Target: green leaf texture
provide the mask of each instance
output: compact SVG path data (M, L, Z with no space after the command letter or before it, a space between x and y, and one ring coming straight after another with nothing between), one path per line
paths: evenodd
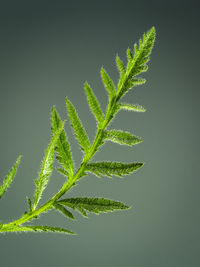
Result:
M155 40L155 29L153 26L147 33L143 35L143 39L140 39L139 44L139 45L135 44L134 47L134 57L129 47L127 50L127 58L128 60L125 77L123 80L123 83L119 83L118 85L117 92L117 100L118 100L128 92L129 90L137 85L140 85L145 83L145 79L137 78L134 77L140 74L140 73L145 72L149 69L148 68L147 64L150 58L149 57L153 48Z
M145 112L146 110L143 106L136 104L118 103L120 104L117 104L116 110L118 111L121 110L125 110L139 112Z
M102 80L106 90L108 91L108 93L111 98L115 96L116 94L116 90L113 82L103 67L101 69L101 74Z
M21 154L17 159L16 163L14 165L10 170L8 174L4 179L3 183L0 187L0 198L1 198L9 187L14 178L19 164L21 159Z
M85 153L86 155L89 151L91 146L90 143L90 142L85 130L82 125L82 124L74 107L71 102L67 99L66 98L66 103L68 111L68 113L71 123L71 125L74 131L76 137L82 149Z
M98 176L99 177L102 175L109 177L112 177L112 175L121 177L124 175L128 175L135 172L137 170L143 166L143 163L137 162L129 163L111 162L93 162L95 163L90 163L86 165L86 171L88 171Z
M36 188L34 196L34 200L33 204L32 209L35 210L39 201L41 197L43 192L45 189L47 185L52 172L53 166L54 154L54 150L58 139L62 131L64 126L64 122L62 122L60 127L55 133L51 140L51 141L46 151L44 158L42 162L41 169L39 175L38 180L35 180L36 186Z
M9 228L0 228L0 232L44 232L59 233L70 234L74 235L77 234L66 229L58 227L46 226L13 226Z
M62 205L58 203L54 203L53 206L65 216L71 219L75 219L72 213L68 210Z
M87 82L86 81L84 86L87 97L88 102L89 106L97 121L100 125L101 125L104 120L104 116L99 104L99 103L91 88Z
M108 213L106 212L111 212L117 210L123 210L128 209L130 208L126 205L120 202L103 198L90 198L84 197L82 198L73 198L63 199L59 201L58 202L58 203L69 207L73 209L77 209L79 211L86 212L83 214L86 218L87 214L86 211L93 213L99 214L101 212Z
M61 132L60 136L58 138L57 143L55 147L55 150L57 154L57 157L56 157L58 161L63 168L65 172L65 175L69 177L69 178L73 176L74 172L74 168L72 158L69 142L68 142L66 134L64 128ZM51 117L52 125L52 133L55 134L56 132L62 124L62 122L58 113L54 106L52 109Z
M135 145L143 141L141 138L137 137L136 136L129 133L130 132L126 132L119 130L112 130L110 131L104 131L104 139L107 139L111 141L122 145L126 145L130 146Z

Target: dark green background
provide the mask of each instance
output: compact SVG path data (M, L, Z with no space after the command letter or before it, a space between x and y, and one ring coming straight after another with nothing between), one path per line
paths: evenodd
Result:
M83 88L84 81L88 80L105 110L107 97L100 78L100 69L102 64L117 83L118 73L115 66L115 56L117 52L124 61L126 48L138 40L142 34L154 25L157 31L156 45L151 58L149 71L144 75L148 82L126 95L125 100L131 103L138 103L148 108L144 114L121 112L112 124L112 128L128 130L144 138L144 142L136 147L129 148L109 143L95 156L97 160L145 161L145 166L135 174L123 178L99 179L91 175L83 180L70 192L69 196L100 196L122 201L132 206L132 210L97 216L92 214L87 220L76 214L77 221L73 222L53 212L40 217L41 224L53 224L65 227L81 234L76 237L56 234L8 234L0 236L0 266L5 267L19 266L24 267L84 266L133 267L200 267L199 244L200 235L199 226L200 221L199 208L199 100L199 6L196 1L73 1L49 1L0 1L0 177L4 177L19 153L23 155L23 160L15 180L5 197L0 202L1 222L7 222L20 216L27 209L26 196L32 197L34 186L43 153L50 139L50 112L52 104L56 106L63 119L67 118L64 99L67 95L75 105L91 139L93 139L95 131L95 122L88 108ZM43 202L53 195L61 186L64 181L63 177L55 172L44 195ZM77 167L81 159L81 153L73 136L67 120L66 126Z

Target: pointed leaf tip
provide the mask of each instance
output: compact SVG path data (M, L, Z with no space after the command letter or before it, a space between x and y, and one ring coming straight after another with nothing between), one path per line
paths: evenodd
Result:
M70 178L73 174L74 170L72 156L70 146L65 130L63 129L57 141L57 143L55 149L55 150L57 154L57 159L61 166L63 167L67 177L69 176ZM51 116L52 124L52 133L55 133L58 129L60 126L62 122L58 113L54 106L52 108L52 118Z
M0 187L0 198L1 198L9 187L13 180L16 174L18 166L22 157L22 155L19 155L17 159L15 164L14 165L10 170L8 174L4 179L3 183Z
M116 90L113 82L103 67L101 69L101 75L103 83L105 88L108 92L110 98L111 96L111 98L114 97L116 94Z
M71 123L71 125L75 134L76 138L78 141L82 149L85 153L86 155L89 151L91 146L90 143L89 139L85 130L77 113L75 108L71 102L66 98L66 102L68 113L69 118Z
M100 125L101 125L104 120L104 115L100 107L100 105L92 89L87 82L85 82L84 87L88 102L89 106L97 121Z

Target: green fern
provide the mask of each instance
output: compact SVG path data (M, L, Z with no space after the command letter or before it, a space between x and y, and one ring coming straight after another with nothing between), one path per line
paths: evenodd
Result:
M55 226L48 226L26 225L26 223L38 218L41 214L49 211L54 210L62 214L68 219L74 219L73 211L75 210L81 213L85 218L90 213L98 214L101 212L107 213L117 210L126 210L130 208L121 202L102 198L76 197L78 198L62 198L72 187L78 184L79 180L84 178L90 173L94 174L99 177L104 176L111 177L116 176L121 177L132 174L142 167L144 163L138 162L129 162L131 163L110 161L102 162L92 162L93 157L100 147L104 145L106 141L111 141L118 144L132 146L142 142L142 139L126 131L118 130L108 130L107 127L120 110L140 112L145 112L145 108L137 104L132 104L120 102L123 96L134 87L144 84L146 80L138 75L147 71L151 52L155 41L155 28L153 27L139 40L139 44L134 44L133 52L129 47L126 52L127 56L127 63L126 67L118 55L116 57L116 64L119 71L119 79L116 87L112 80L103 67L101 69L101 77L105 88L108 94L108 104L104 115L96 96L87 82L85 82L84 87L89 107L91 110L97 122L97 131L92 145L74 106L67 98L66 101L69 119L76 138L80 146L84 153L84 155L79 167L75 171L69 142L64 127L64 123L61 119L55 107L52 108L51 115L51 121L52 137L41 164L41 168L37 180L35 181L36 187L34 194L33 200L27 197L28 209L20 218L9 223L4 224L0 223L0 232L49 232L71 234L75 234L74 232ZM56 153L57 165L56 170L65 177L65 181L61 189L51 198L45 203L38 207L38 205L43 193L46 188L53 170L54 152ZM0 186L0 199L12 182L19 164L21 156L19 156L16 162Z

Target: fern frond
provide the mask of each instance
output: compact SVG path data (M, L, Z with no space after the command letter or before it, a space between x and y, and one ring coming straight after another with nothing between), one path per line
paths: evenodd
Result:
M89 151L91 146L90 143L90 142L85 130L82 125L82 124L74 107L72 103L66 98L66 103L68 111L68 113L71 123L71 125L74 131L76 137L82 149L85 153L86 155Z
M63 168L65 172L65 175L69 177L69 178L73 176L74 170L74 169L71 152L69 143L64 129L61 132L56 144L55 149L57 156L56 158ZM52 133L55 134L57 130L58 130L62 123L62 122L58 113L54 106L52 109L51 117L52 125Z
M122 145L126 145L130 146L135 145L143 141L141 138L137 137L136 136L129 133L130 132L126 132L119 130L111 130L109 131L104 131L104 139L107 139L114 142Z
M63 228L58 227L46 226L13 226L9 228L0 228L0 232L45 232L60 233L76 235L77 234L73 232Z
M56 208L54 209L56 209L60 211L63 215L73 220L75 219L73 214L62 205L57 202L52 205Z
M111 200L103 198L91 198L85 197L81 198L73 198L63 199L57 202L63 205L67 206L73 209L78 209L80 212L80 209L86 211L93 213L99 214L101 212L108 213L106 212L111 212L117 210L123 210L128 209L130 208L126 205L118 201ZM85 218L87 215L87 214L85 211L84 214Z
M32 209L35 210L39 201L41 197L43 192L45 189L47 185L52 172L53 166L54 154L54 150L57 143L59 137L62 131L64 126L64 122L62 122L61 125L56 132L55 132L47 149L42 163L41 168L39 175L38 180L35 180L36 188L34 195L34 200L33 204Z
M101 69L101 74L102 80L106 90L107 90L110 98L113 98L116 94L116 90L113 82L103 67Z
M4 194L9 187L12 182L14 178L19 164L21 159L21 154L17 159L16 163L14 165L10 170L8 174L4 179L3 183L0 187L0 200Z
M141 84L142 84L146 81L144 79L140 80L133 78L143 72L146 72L148 68L147 63L149 61L149 57L151 53L155 40L155 28L153 27L147 32L148 33L143 35L143 39L144 40L140 39L138 47L136 43L134 46L134 58L131 51L128 47L127 52L127 56L128 62L126 72L126 78L123 83L122 83L118 85L117 94L117 100L118 100L129 90L135 86Z
M99 103L91 88L87 82L85 82L84 87L86 93L89 106L96 119L99 124L100 126L104 120L104 116L99 104Z
M88 163L86 166L86 171L90 172L98 176L103 175L108 177L112 177L112 175L121 177L124 175L128 175L134 172L143 166L144 163L137 162L129 163L111 162L95 162L93 163Z
M89 139L73 104L66 98L66 104L70 121L76 138L85 154L80 164L75 173L69 143L64 128L64 122L62 122L58 113L53 106L51 115L52 129L52 138L43 158L38 178L35 182L36 184L33 202L28 197L29 212L25 211L23 215L18 219L6 224L0 223L0 232L53 232L71 234L76 234L68 230L59 227L47 226L41 226L23 225L27 222L39 217L39 215L53 209L55 209L63 214L66 218L74 219L74 215L69 208L79 212L86 218L88 212L99 214L101 212L107 212L117 210L124 210L130 207L120 202L103 198L94 198L82 197L61 199L64 194L77 185L79 180L90 173L92 173L99 177L104 176L110 177L115 176L121 177L133 173L142 167L144 163L138 162L127 163L115 162L92 162L93 157L97 151L107 140L124 145L135 145L143 140L131 133L118 130L107 130L107 128L118 111L125 110L140 112L146 111L142 106L135 104L119 103L119 100L132 88L138 85L144 84L146 80L137 76L141 73L147 71L149 58L155 41L155 28L153 27L140 39L138 44L134 44L133 53L129 47L126 52L127 56L127 63L126 67L117 54L116 59L116 64L119 71L119 81L116 89L112 80L103 67L101 69L101 73L102 81L108 93L109 99L106 111L104 116L99 103L89 84L85 82L84 87L89 106L97 121L97 133L91 146ZM68 178L64 183L61 189L50 199L44 204L37 208L38 204L50 178L53 168L54 150L56 153L58 162L61 165L57 169L61 174ZM20 158L20 156L12 169L11 169L0 188L0 199L13 180Z

